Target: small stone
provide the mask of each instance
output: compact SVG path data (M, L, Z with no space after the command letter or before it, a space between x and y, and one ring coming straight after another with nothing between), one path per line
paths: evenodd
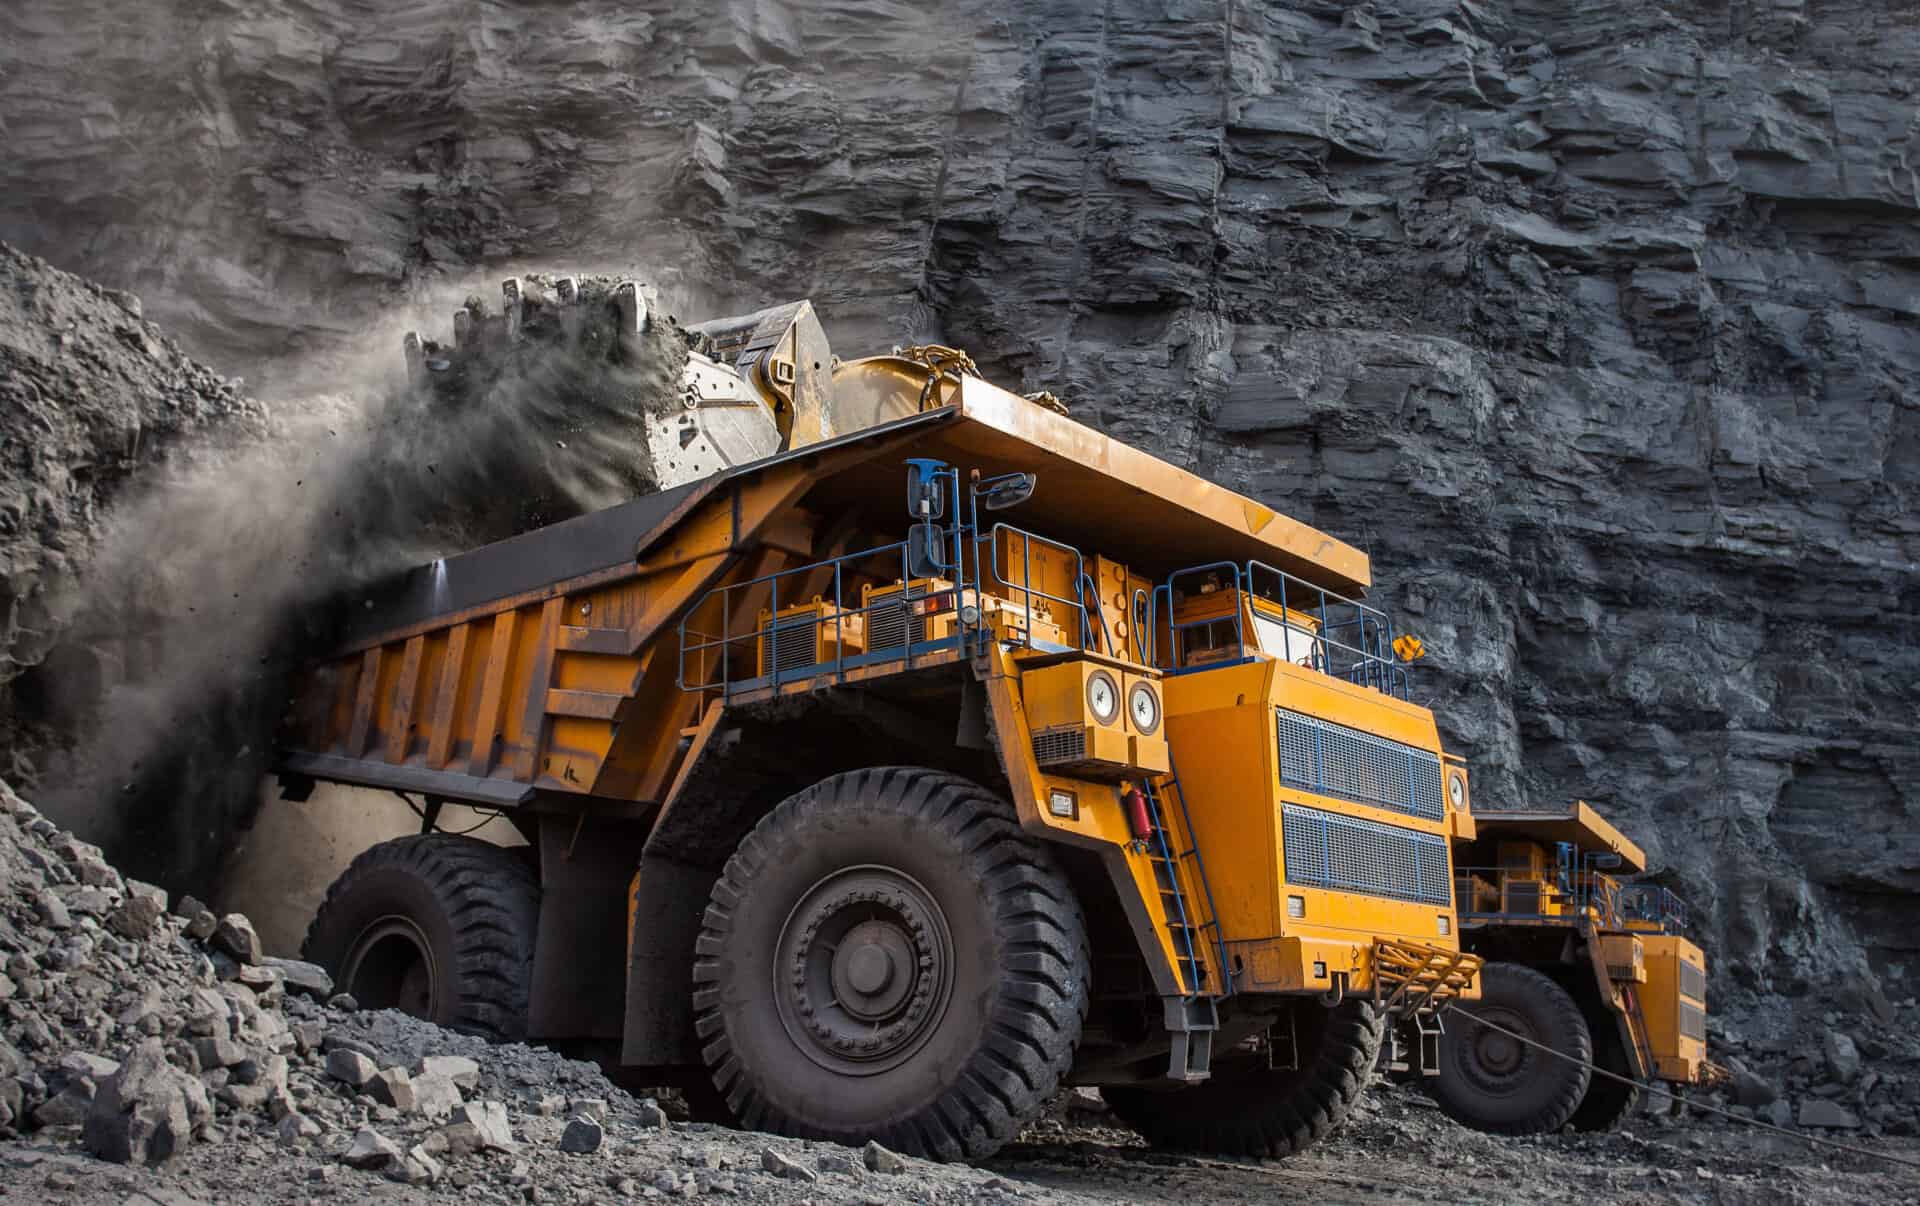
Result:
M242 964L257 965L263 957L262 944L250 921L243 914L231 913L221 918L213 935L213 946Z
M1848 1110L1833 1102L1821 1098L1810 1097L1801 1099L1798 1114L1798 1124L1803 1127L1820 1127L1836 1129L1856 1129L1861 1125L1858 1117Z
M244 1046L230 1039L222 1037L206 1037L194 1040L194 1050L202 1069L231 1068L246 1061L250 1054Z
M251 1112L258 1111L266 1107L274 1091L273 1086L265 1084L239 1084L230 1082L217 1092L217 1099L235 1109Z
M464 1145L469 1145L471 1150L489 1150L512 1152L516 1146L512 1136L507 1109L503 1104L496 1102L480 1102L461 1105L452 1112L452 1123L447 1129L448 1140L455 1150Z
M295 1022L290 1028L297 1052L303 1055L319 1050L325 1036L325 1024L315 1021Z
M316 1138L323 1133L321 1126L312 1119L297 1111L290 1111L282 1117L276 1127L278 1138L284 1144L294 1144L302 1140Z
M403 1159L388 1165L384 1174L391 1180L417 1185L432 1184L443 1175L443 1167L423 1145L415 1145L407 1151Z
M870 1140L863 1149L863 1159L866 1166L870 1171L883 1174L898 1174L907 1171L907 1163L905 1159L876 1142Z
M1822 1048L1827 1070L1832 1079L1843 1085L1852 1084L1859 1075L1861 1068L1861 1056L1851 1036L1829 1028L1824 1034Z
M377 1131L368 1127L362 1127L355 1135L346 1152L339 1159L351 1167L365 1169L379 1169L404 1158L400 1148Z
M814 1171L770 1148L763 1149L761 1160L763 1170L778 1177L797 1181L812 1182L817 1181L818 1175Z
M64 903L50 889L43 889L34 897L34 906L44 925L51 929L62 930L69 928L72 924L71 917Z
M861 1176L865 1170L863 1165L844 1152L830 1152L820 1156L816 1161L817 1170L824 1174L836 1174L852 1176Z
M462 1104L462 1097L459 1089L452 1080L445 1076L434 1073L427 1073L411 1079L414 1101L412 1111L431 1121L439 1121L448 1118L456 1108Z
M567 1101L566 1111L571 1115L585 1116L604 1123L607 1115L607 1104L604 1099L594 1098L574 1098Z
M75 1051L69 1054L60 1061L60 1067L71 1076L80 1077L84 1076L97 1082L102 1081L119 1070L119 1065L116 1061L91 1053Z
M41 1103L32 1113L33 1122L40 1127L75 1126L82 1124L88 1116L96 1093L96 1084L91 1078L81 1076L70 1079L60 1093Z
M415 1076L438 1075L450 1079L460 1090L471 1091L478 1087L481 1066L475 1060L460 1056L434 1055L422 1057L411 1070Z
M196 941L204 943L210 940L218 927L218 918L209 910L204 909L191 916L185 929L186 935Z
M162 889L130 879L126 885L128 895L125 901L108 916L107 927L124 938L143 942L154 934L166 912L167 895Z
M264 966L280 973L286 989L320 1001L325 1001L334 994L333 980L325 969L315 964L297 960L270 957L263 960Z
M661 1169L652 1178L652 1187L662 1195L673 1196L689 1196L693 1186L691 1174L685 1177L669 1169Z
M409 1076L404 1068L394 1067L380 1071L365 1086L366 1090L377 1102L391 1107L403 1113L410 1113L417 1108L417 1097Z
M354 997L346 993L337 993L327 999L327 1006L331 1009L349 1013L358 1011L358 1003Z
M670 1123L668 1117L653 1098L641 1100L635 1111L637 1124L643 1128L666 1129Z
M373 1060L361 1052L342 1047L335 1047L326 1054L326 1070L328 1075L357 1089L364 1087L378 1075L378 1069Z
M598 1121L586 1116L575 1116L569 1119L560 1140L560 1151L573 1154L589 1154L597 1151L601 1146L604 1136L604 1130Z

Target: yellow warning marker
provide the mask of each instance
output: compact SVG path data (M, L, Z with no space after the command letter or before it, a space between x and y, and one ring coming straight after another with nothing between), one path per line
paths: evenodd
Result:
M1404 662L1412 663L1425 655L1424 644L1419 638L1407 633L1394 639L1392 647L1397 656Z

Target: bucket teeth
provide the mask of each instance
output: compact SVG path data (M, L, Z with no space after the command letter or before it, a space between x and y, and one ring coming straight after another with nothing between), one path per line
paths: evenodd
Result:
M453 339L456 347L468 347L474 338L474 320L470 310L464 307L455 312L453 316Z
M425 355L420 338L417 333L409 331L402 339L403 353L409 382L415 385L422 384L426 377Z
M645 329L650 319L649 308L636 282L624 281L617 286L613 295L619 318L619 333L624 336L637 335Z
M576 279L570 276L558 278L554 283L554 290L559 303L563 305L572 305L577 299L578 291Z
M502 282L503 308L506 337L510 340L516 340L520 337L523 308L523 299L521 283L517 278L509 278Z

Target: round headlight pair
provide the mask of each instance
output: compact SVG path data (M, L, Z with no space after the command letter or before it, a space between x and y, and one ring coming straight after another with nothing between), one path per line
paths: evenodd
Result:
M1454 810L1465 810L1468 798L1466 776L1462 773L1456 771L1449 774L1447 780L1447 791L1449 800Z
M1112 675L1104 670L1096 670L1088 677L1086 688L1087 704L1095 719L1104 724L1111 724L1119 717L1120 691ZM1138 681L1127 694L1127 709L1135 729L1143 734L1150 734L1156 730L1160 721L1160 704L1157 695L1148 683Z

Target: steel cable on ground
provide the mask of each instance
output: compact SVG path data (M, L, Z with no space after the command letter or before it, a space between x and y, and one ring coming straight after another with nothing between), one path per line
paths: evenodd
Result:
M1795 1140L1909 1167L1920 1169L1920 1160L1895 1155L1804 1133L1719 1108L1688 1100L1673 1092L1657 1085L1637 1081L1566 1054L1526 1036L1461 1009L1450 1009L1449 1014L1467 1019L1561 1060L1585 1066L1594 1074L1629 1085L1638 1085L1644 1090L1684 1104L1690 1108L1724 1117L1736 1122L1785 1135Z

